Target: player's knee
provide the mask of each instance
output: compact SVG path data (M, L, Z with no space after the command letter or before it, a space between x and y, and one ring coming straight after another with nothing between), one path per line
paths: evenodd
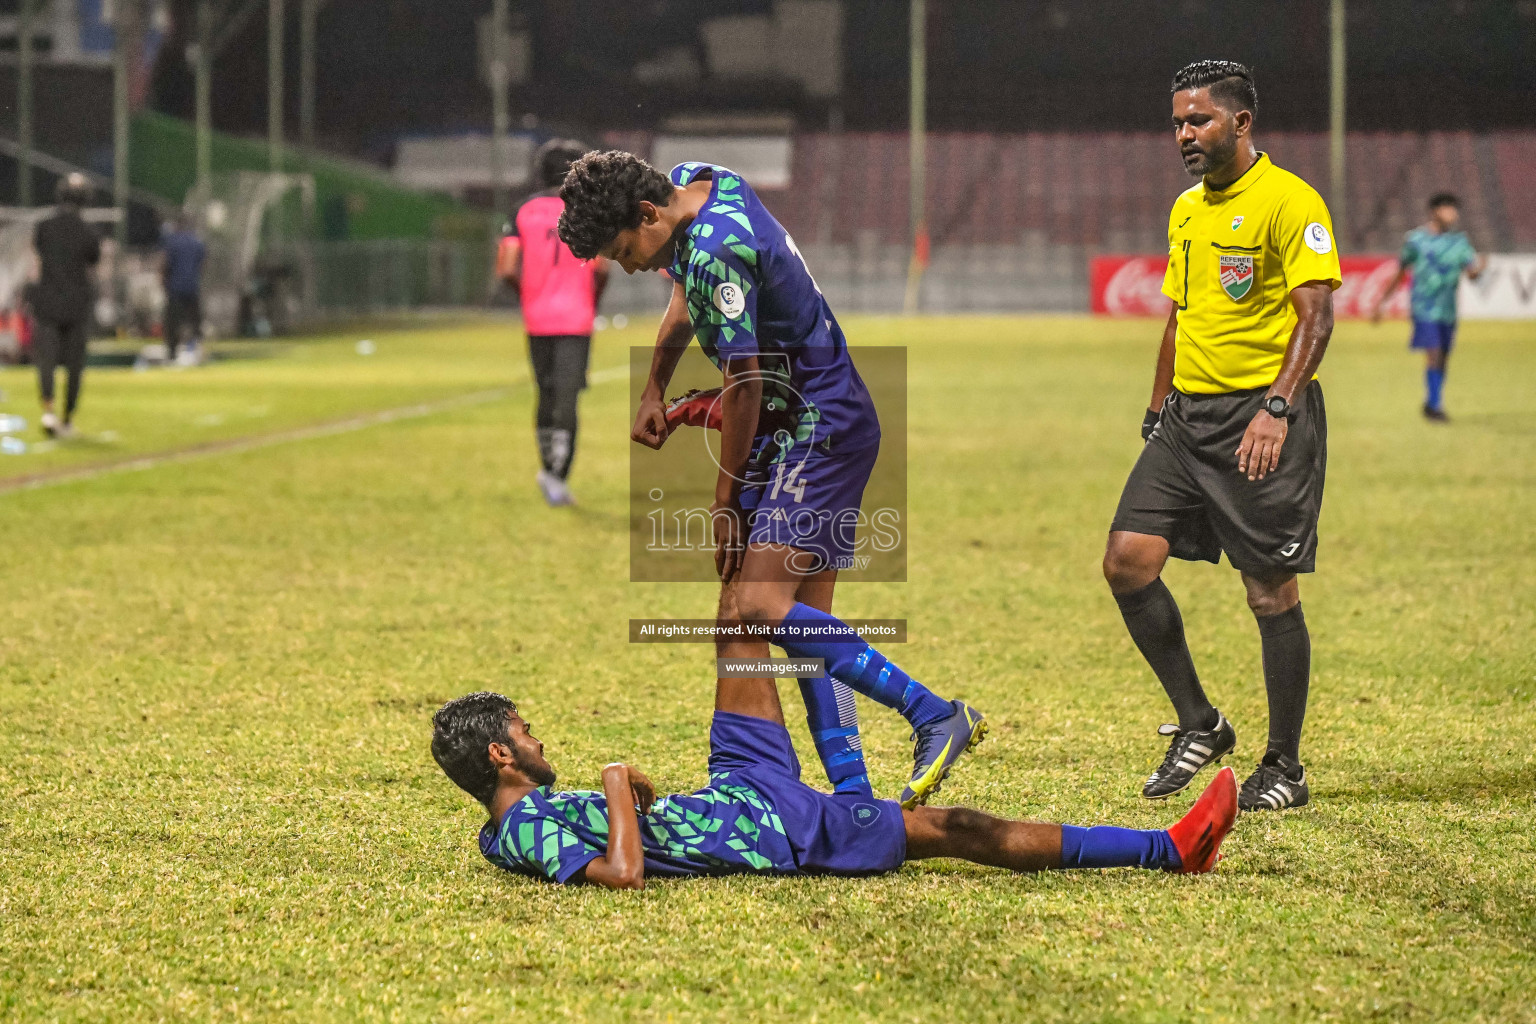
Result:
M995 830L996 819L986 813L965 807L945 807L932 809L938 818L937 823L949 850L962 855L986 845Z
M1110 587L1116 593L1126 593L1146 585L1156 578L1160 571L1161 566L1145 557L1135 546L1112 535L1107 545L1102 565L1104 576Z
M736 607L742 620L747 621L778 622L789 610L782 606L778 589L771 585L759 583L737 583L732 588Z
M1287 576L1278 580L1259 580L1245 577L1247 605L1256 617L1270 617L1286 611L1296 603L1296 596L1292 587L1287 585L1295 578Z

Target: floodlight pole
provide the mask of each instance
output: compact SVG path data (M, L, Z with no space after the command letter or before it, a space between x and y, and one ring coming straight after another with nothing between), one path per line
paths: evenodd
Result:
M1346 193L1346 116L1345 111L1346 67L1346 33L1345 0L1330 0L1330 63L1331 79L1330 104L1330 203L1335 235L1342 251L1348 232Z
M316 37L318 13L324 0L301 0L300 31L300 125L299 132L301 144L308 150L314 147L316 99Z
M117 0L112 11L113 47L113 111L114 115L113 150L113 199L117 214L115 237L120 248L126 246L128 229L130 117L130 42L137 37L135 21L137 0Z
M213 0L198 0L196 29L197 41L194 54L196 186L199 195L204 201L208 198L211 186L211 83Z
M917 312L922 275L927 263L929 245L926 207L926 0L910 0L910 120L909 127L910 231L912 244L903 313L910 315Z
M17 37L18 53L17 113L19 150L18 157L18 205L29 208L33 204L32 173L33 129L33 23L34 5L41 0L20 0Z
M491 53L488 72L492 94L492 108L493 118L490 161L493 205L498 231L508 216L508 200L505 186L504 149L510 126L508 98L509 70L507 65L506 40L509 24L509 0L493 0Z
M268 0L268 134L269 168L272 173L281 173L283 166L284 127L283 118L283 101L285 0Z

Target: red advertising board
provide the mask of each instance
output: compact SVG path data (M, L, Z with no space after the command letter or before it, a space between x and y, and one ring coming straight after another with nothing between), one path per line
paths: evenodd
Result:
M1091 311L1096 314L1126 317L1150 316L1162 318L1167 316L1170 301L1160 292L1166 266L1166 256L1113 255L1093 257L1090 262ZM1341 260L1343 283L1334 296L1335 317L1340 319L1369 317L1375 302L1395 274L1398 260L1390 255L1345 256ZM1390 317L1404 317L1407 313L1407 283L1392 296L1384 312Z

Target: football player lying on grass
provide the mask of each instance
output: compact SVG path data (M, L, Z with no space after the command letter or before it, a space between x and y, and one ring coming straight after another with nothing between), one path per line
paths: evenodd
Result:
M586 882L616 889L640 889L647 877L744 873L866 875L892 871L907 861L947 856L1019 871L1083 868L1141 867L1188 874L1212 871L1237 814L1237 785L1231 768L1223 768L1186 815L1166 831L1101 826L1091 828L1005 820L970 808L920 806L912 810L857 794L825 794L803 783L773 681L742 679L718 684L706 788L657 800L652 782L636 768L615 762L602 770L603 791L553 791L556 775L527 722L508 698L491 692L473 693L446 703L433 717L432 755L450 779L484 805L491 816L478 835L482 855L501 868L560 883Z

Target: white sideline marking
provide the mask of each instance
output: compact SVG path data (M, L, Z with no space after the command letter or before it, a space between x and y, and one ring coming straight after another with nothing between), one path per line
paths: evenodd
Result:
M512 394L516 387L530 382L525 378L509 386L459 395L436 401L383 410L342 420L251 437L212 442L191 448L159 453L118 462L72 470L52 471L0 482L0 494L34 490L121 473L140 472L168 464L196 461L222 455L246 452L296 442L345 434L385 424L429 416L441 412L494 402ZM600 384L627 378L630 367L622 365L591 373L590 384Z

